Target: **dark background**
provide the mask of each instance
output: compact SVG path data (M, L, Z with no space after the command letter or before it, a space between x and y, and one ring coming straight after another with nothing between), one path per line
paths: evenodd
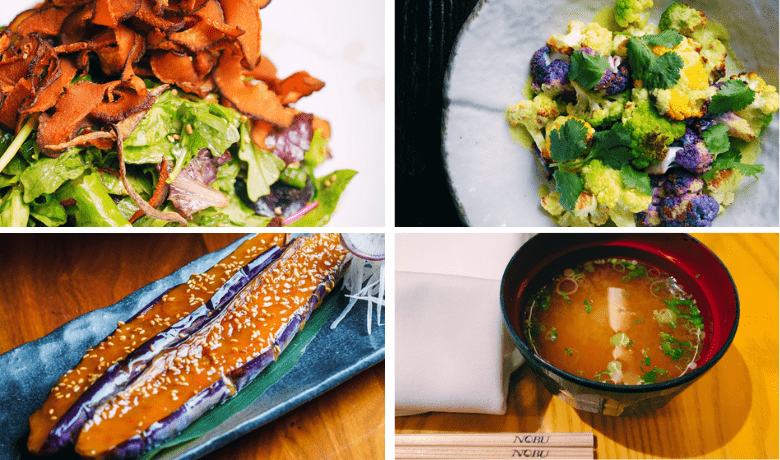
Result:
M444 77L455 40L462 26L479 0L396 0L396 130L395 225L399 227L418 226L464 226L451 195L442 159L442 143L441 133Z

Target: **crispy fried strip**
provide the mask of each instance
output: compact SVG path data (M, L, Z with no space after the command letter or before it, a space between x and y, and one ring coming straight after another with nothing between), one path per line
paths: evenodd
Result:
M84 146L91 145L103 150L107 150L113 147L114 143L114 137L113 133L104 131L93 131L88 133L77 136L69 141L59 144L47 146L47 150L44 151L47 155L56 157L61 153L69 148L76 146Z
M29 97L33 94L33 86L31 80L26 78L18 81L16 85L4 96L0 110L0 122L12 131L17 132L20 127L21 118L19 115L19 108L25 99Z
M0 53L4 53L10 46L12 41L11 34L10 30L7 29L0 32Z
M273 124L266 122L262 120L252 120L252 127L250 135L254 143L264 150L272 150L272 148L267 147L265 141L268 136L274 128Z
M62 25L67 16L71 13L72 9L68 9L60 8L54 5L49 5L37 9L27 18L20 22L16 31L20 37L24 37L34 32L40 35L54 36L59 34Z
M38 92L32 100L20 108L20 113L25 114L45 111L54 106L59 99L61 94L69 87L78 70L71 59L63 58L58 60L58 65L55 73L51 71L46 80L38 89Z
M149 201L150 205L155 208L161 205L164 201L167 195L168 190L168 186L166 183L168 176L168 162L164 155L161 163L159 179L152 196ZM145 215L146 214L140 209L134 213L129 220L131 224L133 223Z
M60 40L63 45L69 45L80 42L85 42L86 38L87 22L91 19L93 12L90 5L84 5L75 10L67 16L61 26L59 36Z
M193 51L199 51L212 48L222 41L228 38L234 38L244 33L242 29L226 23L220 3L215 0L209 0L194 16L197 21L193 26L185 30L175 33L169 34L169 39L173 42L186 47Z
M326 139L329 139L331 135L331 130L329 122L323 119L321 119L314 115L312 122L312 129L315 130L320 129L322 137Z
M95 0L92 21L94 24L106 26L112 28L116 28L119 22L136 14L141 6L141 0Z
M152 1L154 0L142 0L140 9L135 13L135 17L144 22L156 28L166 31L178 30L185 25L183 21L176 22L162 17L162 12L157 13L157 7L160 6L159 0L157 6L153 6ZM167 7L167 2L165 2L162 8Z
M324 87L324 82L311 76L305 71L300 71L291 75L280 82L277 91L281 103L285 105L295 102L303 97L308 96Z
M261 52L261 32L262 26L260 18L258 2L255 0L222 0L222 9L227 23L237 26L245 33L237 38L245 59L244 66L249 69L254 69L258 64L261 59L260 50Z
M69 87L57 103L54 114L43 113L40 118L37 142L40 148L45 152L53 153L58 150L54 148L73 139L79 129L84 127L83 121L95 107L102 102L108 84L102 85L85 81Z
M241 64L242 54L225 49L212 74L214 80L221 93L238 111L252 118L266 121L281 127L286 127L290 125L293 119L298 112L294 109L283 106L274 92L270 90L264 82L250 83L244 81L245 71Z
M123 141L118 127L114 124L113 128L115 131L117 139L117 150L119 159L120 175L124 186L130 196L139 208L148 215L155 218L170 222L178 222L187 227L187 221L181 216L174 212L166 212L158 211L148 203L133 189L126 176L126 168L123 151Z
M90 115L106 122L116 123L125 119L134 113L148 110L154 102L155 98L151 98L146 95L140 95L135 90L127 88L119 88L113 92L118 95L118 99L112 102L102 102L95 107L90 113Z
M123 139L127 139L143 118L148 110L137 112L121 121L116 124ZM163 84L151 90L147 94L147 98L151 98L148 104L150 108L155 103L157 98L165 91L169 88L169 85Z
M156 76L163 82L176 84L180 82L193 82L198 80L202 77L196 71L192 56L183 53L171 52L154 52L150 61L151 67Z

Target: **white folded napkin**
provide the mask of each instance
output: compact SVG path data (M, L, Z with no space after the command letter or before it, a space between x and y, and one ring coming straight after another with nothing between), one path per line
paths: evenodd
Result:
M502 321L499 297L500 281L448 275L407 272L396 272L396 416L432 411L502 414L506 413L506 398L510 373L522 363L522 359L509 338Z

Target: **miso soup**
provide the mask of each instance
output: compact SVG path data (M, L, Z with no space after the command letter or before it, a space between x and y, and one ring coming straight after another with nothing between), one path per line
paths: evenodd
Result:
M703 320L695 300L669 274L635 260L617 259L599 259L566 269L530 297L524 320L524 334L528 343L538 356L559 369L581 377L607 383L632 385L654 383L672 379L696 368L696 361L702 353L704 334Z

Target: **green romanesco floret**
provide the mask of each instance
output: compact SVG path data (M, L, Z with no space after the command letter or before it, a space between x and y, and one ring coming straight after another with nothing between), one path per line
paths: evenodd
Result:
M743 109L734 113L744 119L749 123L754 132L760 134L773 119L773 114L780 109L780 97L776 87L768 84L754 72L749 72L730 77L741 80L747 84L749 88L755 92L755 97L752 103Z
M541 92L531 100L521 100L515 105L508 108L506 114L507 120L514 126L520 125L524 126L531 135L541 152L545 145L544 128L561 115L558 105L553 98Z
M618 207L626 208L633 213L644 211L649 207L652 201L652 195L639 192L638 190L626 187L621 171L609 167L599 160L591 160L582 170L585 189L590 191L599 202L611 210Z
M662 14L659 23L659 27L662 31L670 29L675 30L683 35L689 36L697 30L703 29L708 21L704 13L695 9L684 3L672 3Z
M676 83L669 89L656 88L651 91L656 100L656 106L660 114L676 120L683 120L689 118L701 118L707 111L706 103L718 90L710 85L709 76L705 68L701 56L697 50L700 44L686 37L682 37L682 41L671 50L660 46L655 47L653 51L659 55L669 52L674 53L681 57L683 65Z
M554 191L548 193L541 198L541 207L553 217L559 226L568 227L591 227L595 225L602 225L606 223L609 217L609 211L604 205L600 204L592 194L583 191L578 198L575 207L571 213L566 211L560 203L560 193Z
M664 159L669 145L676 139L682 136L685 131L685 123L668 119L660 115L654 105L650 102L647 90L643 88L634 88L632 92L631 101L627 102L622 119L624 125L630 133L631 140L629 146L634 157L631 164L637 169L643 169Z
M647 25L649 14L647 10L653 6L653 0L616 0L613 10L616 23L620 26L624 28L634 25L641 28Z
M660 29L654 24L649 24L643 27L637 27L631 26L621 31L614 32L612 42L612 55L626 57L627 55L627 44L629 39L633 37L641 37L647 35L654 35L660 33Z
M577 99L577 104L567 104L566 113L586 121L593 127L606 127L621 119L628 96L627 92L620 93L612 96L603 96L592 91L587 90L576 82L571 82L575 90Z
M593 49L604 55L610 55L613 48L613 36L611 31L594 22L588 23L587 25L580 21L572 21L567 25L567 34L553 34L546 44L561 54L571 55L573 51L586 47Z

